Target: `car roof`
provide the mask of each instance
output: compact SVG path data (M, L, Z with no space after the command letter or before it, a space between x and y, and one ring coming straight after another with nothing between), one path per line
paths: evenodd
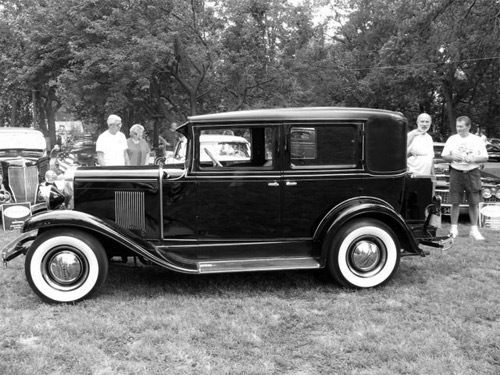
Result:
M5 134L6 133L28 134L39 134L43 136L43 133L40 131L32 128L20 127L0 127L0 132Z
M44 150L46 147L46 142L45 137L41 131L34 129L30 128L18 127L0 127L0 139L2 146L0 146L3 150L4 148L15 149L37 149ZM6 147L4 146L9 145Z
M228 112L200 115L187 117L190 123L212 123L218 121L236 122L257 121L283 121L326 120L335 119L364 120L370 117L377 116L392 116L401 118L405 117L401 113L386 110L362 108L334 107L302 107L298 108L286 108L264 109Z

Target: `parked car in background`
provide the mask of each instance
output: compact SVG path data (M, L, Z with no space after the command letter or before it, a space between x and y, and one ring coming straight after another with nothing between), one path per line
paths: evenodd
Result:
M488 138L487 141L488 143L493 145L500 146L500 138Z
M492 162L496 162L500 161L500 145L488 143L486 146L488 154L488 161Z
M55 154L56 157L55 164L62 173L71 167L75 168L81 166L94 166L98 165L98 162L96 148L96 141L90 136L88 137L83 137L75 138L72 142L65 145L62 149L58 149Z
M434 153L434 163L444 163L444 160L443 160L441 155L444 148L445 143L443 142L435 142L433 143Z
M102 286L107 276L109 259L134 257L145 264L190 274L260 271L325 269L341 285L348 288L373 288L387 283L397 271L402 257L429 255L429 247L441 248L452 243L451 237L436 238L440 200L433 195L433 179L427 176L415 177L406 171L406 138L407 120L399 113L381 110L346 108L289 108L222 113L190 117L178 130L185 138L182 163L132 167L81 167L65 178L65 188L59 192L54 185L47 204L57 209L31 217L24 225L20 237L1 252L5 263L25 253L25 271L30 287L43 301L65 303L90 297Z
M45 178L45 174L49 167L49 158L47 154L47 147L45 138L42 132L34 129L18 127L5 127L0 129L0 206L7 203L29 203L31 211L34 213L46 209L46 204L40 193L40 187L44 182Z

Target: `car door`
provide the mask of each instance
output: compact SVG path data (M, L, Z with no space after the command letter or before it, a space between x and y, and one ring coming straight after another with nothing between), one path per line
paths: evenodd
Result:
M254 125L222 126L223 125L199 126L194 128L194 160L192 174L196 177L197 193L197 237L200 242L242 241L259 242L281 237L281 174L277 147L279 130L277 126L260 124Z
M361 136L362 122L333 120L324 122L297 124L291 124L284 127L286 144L284 156L283 197L283 234L285 238L311 240L315 230L326 213L338 204L354 196L363 195L362 151Z

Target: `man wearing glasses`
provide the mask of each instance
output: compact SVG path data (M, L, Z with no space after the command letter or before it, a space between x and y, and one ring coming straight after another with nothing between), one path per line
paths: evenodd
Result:
M107 119L108 130L102 133L98 138L96 144L96 149L99 166L117 166L130 165L127 150L127 141L125 135L119 131L122 123L120 117L112 114Z

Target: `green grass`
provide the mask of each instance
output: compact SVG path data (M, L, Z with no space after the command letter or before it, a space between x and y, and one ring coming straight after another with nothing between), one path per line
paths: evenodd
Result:
M393 280L385 287L372 290L356 291L345 290L314 272L283 272L196 276L183 275L152 267L112 266L105 286L93 299L74 305L46 305L32 292L24 277L24 257L17 258L0 271L0 374L338 374L500 374L500 231L482 230L487 239L483 244L465 238L466 228L462 225L463 236L458 238L453 249L446 252L435 251L427 258L405 258ZM15 234L0 232L2 247Z

